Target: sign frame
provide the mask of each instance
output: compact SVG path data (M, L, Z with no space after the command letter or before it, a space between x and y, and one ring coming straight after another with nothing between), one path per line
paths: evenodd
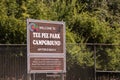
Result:
M27 19L27 72L30 73L65 73L66 71L66 48L65 45L66 47L65 39L66 41L65 34L66 34L65 31L65 22L61 21L54 21L40 20L31 19ZM62 38L63 36L62 40L63 44L62 42L63 46L62 44L63 52L61 53L50 53L52 52L48 53L50 52L40 53L42 52L38 53L40 52L31 53L30 48L31 50L30 45L31 43L30 42L31 38L30 40L30 26L29 28L30 24L31 23L37 23L42 24L40 23L49 24L62 25L63 32L62 35L63 35ZM35 58L39 57L54 58L63 58L64 64L62 65L64 69L62 70L32 70L30 64L30 59L33 58L37 57Z
M29 63L28 68L29 72L28 70L28 73L66 73L66 63L64 58L62 57L57 57L59 56L55 57L57 56L47 57L43 56L45 57L41 56L43 57L36 56L32 56L32 57L29 57L29 62L30 60L32 58L49 58L47 59L52 58L50 59L54 58L52 59L57 58L55 59L59 58L58 59L60 58L63 59L63 63L64 62L62 66L63 66L63 71L62 69L60 70L34 70L30 68L31 66L30 65L32 64Z

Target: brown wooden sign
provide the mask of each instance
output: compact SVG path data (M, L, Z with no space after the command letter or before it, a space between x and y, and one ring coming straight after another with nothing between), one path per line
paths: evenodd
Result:
M55 58L47 57L34 57L30 58L30 69L34 72L32 73L36 72L40 72L40 73L48 71L46 72L48 73L52 73L53 71L58 72L62 72L64 69L64 65L63 67L64 63L64 58L57 58L53 57Z
M65 33L64 28L64 23L60 23L50 22L51 23L42 21L38 22L39 21L34 22L27 20L29 21L28 24L28 32L29 38L28 40L29 44L30 48L29 46L30 50L29 53L43 53L41 54L46 53L64 53L64 43L65 45L64 38L65 34L64 31Z
M28 73L47 73L62 72L66 72L66 62L65 45L65 24L64 22L52 21L35 20L33 19L27 19L27 49L28 65L27 63L28 67Z

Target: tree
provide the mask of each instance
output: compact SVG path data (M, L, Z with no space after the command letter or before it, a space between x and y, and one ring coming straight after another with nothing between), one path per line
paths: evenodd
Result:
M120 44L120 21L120 15L119 17L120 11L120 1L118 0L69 0L1 0L0 5L1 10L0 11L0 43L19 44L25 44L26 42L26 19L29 18L38 19L42 20L43 19L45 20L62 21L66 22L66 42L69 43L75 43L73 44L80 43L105 43L116 44ZM88 48L85 44L82 44L82 46L78 45L67 45L67 54L68 54L70 58L67 60L69 61L71 57L73 62L74 63L78 62L77 63L77 65L81 65L92 66L91 60L92 52L89 50L92 48ZM112 54L119 52L119 47L112 47L113 51L108 49L110 47L106 47L104 51L107 56L111 56L108 59L109 65L116 64L118 64L118 61L113 62L111 61L112 59L116 59L117 56ZM104 63L98 64L101 66L106 63L102 62ZM114 67L115 69L115 66L111 66L112 68ZM102 57L102 54L99 55ZM82 49L84 50L86 51L82 51Z

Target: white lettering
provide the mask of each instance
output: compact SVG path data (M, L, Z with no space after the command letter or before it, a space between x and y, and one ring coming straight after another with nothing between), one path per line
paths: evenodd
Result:
M40 38L49 38L48 34L49 35L48 33L42 33L41 35L43 36Z
M33 32L33 38L41 38L41 33L39 33Z
M61 42L60 41L52 40L33 40L33 45L42 45L55 46L60 46L61 44Z
M49 37L52 38L56 39L60 39L60 34L50 34Z
M33 32L33 38L48 38L52 39L50 38L55 39L60 39L60 34L56 34L55 32L55 34L49 33L41 33Z

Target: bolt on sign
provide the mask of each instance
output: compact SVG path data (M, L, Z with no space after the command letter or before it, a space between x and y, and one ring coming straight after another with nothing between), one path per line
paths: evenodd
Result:
M65 23L63 22L53 21L37 20L31 19L27 19L27 53L28 65L27 63L28 67L28 73L44 73L61 72L66 72L66 62L65 45Z

